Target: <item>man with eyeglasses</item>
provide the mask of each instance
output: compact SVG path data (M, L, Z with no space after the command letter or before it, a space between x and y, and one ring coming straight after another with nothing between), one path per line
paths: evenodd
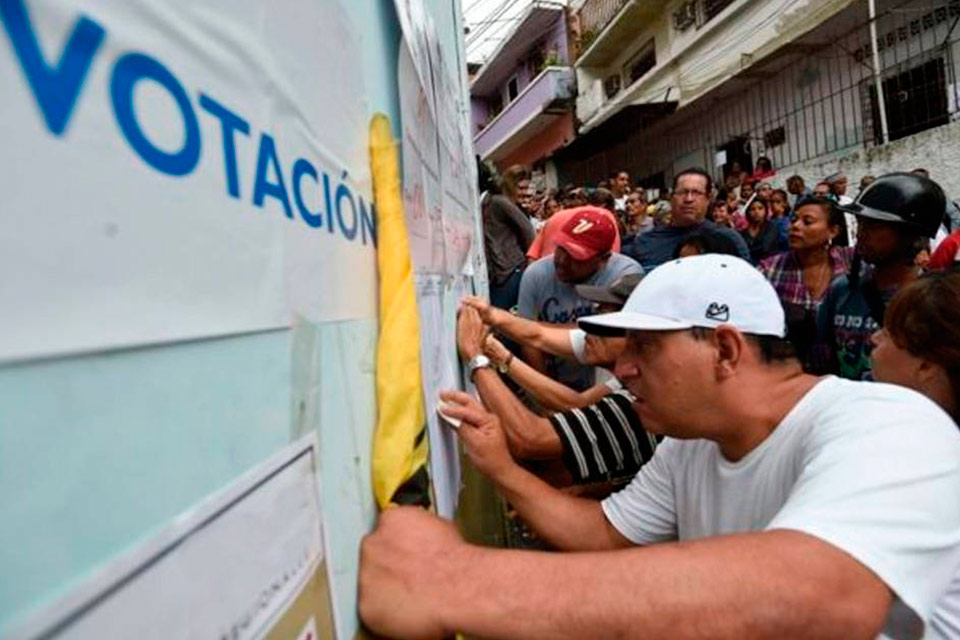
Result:
M741 257L749 260L749 251L742 237L733 230L715 224L705 218L711 199L713 188L711 176L703 169L691 168L681 172L675 177L671 202L672 216L670 225L653 229L639 237L630 247L625 247L623 251L638 261L645 270L649 270L673 258L678 247L684 243L688 236L697 231L706 229L728 237L735 245Z

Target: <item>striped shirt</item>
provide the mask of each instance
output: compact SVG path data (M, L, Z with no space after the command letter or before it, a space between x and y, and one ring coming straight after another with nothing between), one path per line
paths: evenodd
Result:
M586 407L553 414L549 419L561 441L563 449L562 461L576 484L583 484L628 479L633 477L642 466L652 458L659 438L644 430L632 406L633 396L625 389L605 397L595 404Z

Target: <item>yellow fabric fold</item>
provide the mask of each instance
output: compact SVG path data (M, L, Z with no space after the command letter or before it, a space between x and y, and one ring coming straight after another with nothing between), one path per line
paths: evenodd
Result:
M398 489L422 481L423 499L430 500L425 483L429 450L422 390L419 323L411 259L404 214L397 146L392 137L388 117L377 113L371 120L369 137L374 199L377 213L379 292L379 331L376 375L378 414L372 457L373 488L378 505L382 510L392 502L399 502Z

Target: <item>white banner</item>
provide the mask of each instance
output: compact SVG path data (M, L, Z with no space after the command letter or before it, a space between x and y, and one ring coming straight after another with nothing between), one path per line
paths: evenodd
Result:
M318 467L316 434L311 434L276 455L194 510L181 516L151 541L111 565L11 634L11 638L225 638L246 639L331 638L335 636L317 480Z
M263 2L251 0L1 0L0 49L0 287L0 361L288 327L299 315L313 322L373 316L375 307L374 215L369 180L367 145L368 112L363 97L360 41L337 2Z

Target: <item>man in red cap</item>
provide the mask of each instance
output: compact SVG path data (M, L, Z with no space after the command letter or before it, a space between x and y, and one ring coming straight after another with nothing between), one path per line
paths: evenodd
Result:
M585 207L571 217L555 235L556 248L552 256L544 257L528 266L521 281L518 308L519 315L532 320L571 326L579 317L592 314L595 309L595 304L576 293L575 285L609 286L621 276L632 273L642 274L643 270L636 261L612 250L617 234L615 223L602 212ZM581 391L594 385L594 369L563 361L548 362L544 354L530 347L523 347L523 359L560 382Z

